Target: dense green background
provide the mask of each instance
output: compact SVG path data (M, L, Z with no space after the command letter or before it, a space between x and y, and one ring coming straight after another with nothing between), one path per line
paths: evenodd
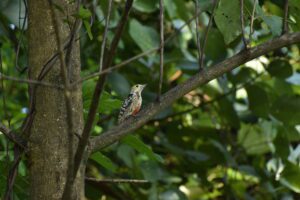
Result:
M99 178L128 178L150 180L148 184L98 184L86 182L86 196L90 199L101 199L101 195L106 195L107 199L147 199L151 200L208 199L259 199L263 200L274 199L288 200L300 198L300 58L299 45L294 45L276 51L249 62L227 74L187 94L132 135L98 153L92 155L87 166L87 176ZM195 25L194 21L178 33L177 29L195 14L195 3L190 0L164 0L165 8L165 38L172 37L165 45L165 55L163 92L186 80L198 71ZM143 93L144 105L156 99L159 75L159 55L154 53L131 63L109 74L106 91L101 98L98 120L92 134L97 135L115 125L119 107L134 83L148 83L147 87ZM22 18L25 10L23 2L18 0L0 0L0 37L3 74L26 79L27 58L26 23L22 30ZM159 5L157 0L135 0L128 24L120 42L114 62L116 64L159 45ZM239 0L221 0L217 7L209 34L205 51L205 66L209 67L239 52L243 46L241 38ZM97 71L103 32L108 0L88 1L87 6L81 8L78 16L84 20L84 27L80 34L82 69L82 77ZM4 87L0 86L0 121L17 131L27 113L28 100L27 85L13 81L4 81ZM251 47L281 35L284 0L261 0L257 3ZM4 193L7 173L13 158L13 147L0 132L0 198ZM14 192L16 199L28 199L28 187L27 160L25 156L20 164ZM291 32L300 31L300 0L290 0L289 26ZM210 0L199 0L201 13L199 30L202 40L211 14L212 4ZM114 1L108 39L112 39L116 25L124 8L124 1ZM83 83L84 110L86 115L91 99L95 78ZM250 20L254 0L245 0L244 18L246 38L249 39L250 29ZM18 59L15 58L19 43L20 50Z

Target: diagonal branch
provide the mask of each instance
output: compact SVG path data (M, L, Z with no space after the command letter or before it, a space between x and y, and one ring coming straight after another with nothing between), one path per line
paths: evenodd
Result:
M90 152L99 150L119 140L124 136L136 130L142 126L148 121L156 115L162 110L169 106L175 101L180 98L185 94L200 86L205 84L210 81L232 70L242 64L255 58L282 47L286 46L300 42L300 31L292 34L286 34L278 38L269 41L257 46L241 52L209 68L203 70L192 77L185 82L175 87L164 94L161 98L161 102L155 102L150 104L144 109L135 117L132 117L125 121L121 124L107 131L101 135L90 139L90 144L89 148Z
M103 74L99 76L94 92L86 123L84 127L81 140L79 142L77 150L75 155L73 180L73 182L75 178L78 170L83 159L83 158L88 141L92 127L96 114L98 110L99 100L103 90L105 84L106 78L106 74ZM128 19L129 13L131 9L133 2L133 0L127 0L125 5L125 9L117 27L116 32L113 39L111 43L111 46L108 52L105 52L104 55L105 56L103 70L104 70L108 69L111 65L117 48L117 46L122 35L126 23Z

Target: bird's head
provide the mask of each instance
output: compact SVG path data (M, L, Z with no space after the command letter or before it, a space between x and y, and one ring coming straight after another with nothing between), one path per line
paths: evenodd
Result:
M133 86L132 85L131 92L132 93L141 93L146 86L146 84L137 84Z

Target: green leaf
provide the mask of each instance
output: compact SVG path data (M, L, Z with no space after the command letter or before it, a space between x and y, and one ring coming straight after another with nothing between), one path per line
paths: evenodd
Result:
M285 166L284 170L281 175L280 182L280 183L297 193L300 193L300 168L299 166L294 164L290 162L287 162Z
M239 0L227 1L222 0L224 1L220 1L214 17L216 24L221 33L223 34L225 43L228 44L230 43L238 37L241 33L240 19L240 15Z
M246 82L251 80L252 76L252 75L256 73L253 69L247 67L243 67L243 68L236 69L228 74L227 76L230 81L231 82L236 85L238 84L242 84Z
M151 160L159 162L163 162L163 159L158 155L153 152L151 148L138 138L137 137L132 135L129 135L122 139L122 142L130 146L139 152L142 153L146 154Z
M209 0L197 0L199 3L199 9L200 11L211 10L213 3L213 1Z
M240 121L234 108L232 104L228 99L224 98L218 101L219 106L218 110L219 114L223 119L226 123L227 124L233 127L238 128L240 127Z
M271 122L263 121L261 126L255 125L242 124L240 131L239 129L238 138L238 143L243 146L247 153L247 154L251 155L262 154L272 151L270 152L276 151L272 142L273 140L276 136L276 130Z
M298 96L291 96L283 95L277 99L273 104L271 108L271 112L273 116L284 123L288 124L289 125L295 125L299 124L300 114L300 97Z
M112 98L114 97L110 94L106 92L103 92L102 96L101 94L99 110L102 113L111 113L112 111L120 108L122 104L122 101L118 99Z
M271 76L272 76L283 79L290 77L293 73L293 69L292 67L287 60L275 59L269 64L267 70Z
M89 9L87 9L82 6L80 6L78 16L82 19L87 19L91 17L92 15L92 14Z
M159 43L159 38L157 32L151 27L145 26L141 24L141 23L134 19L130 21L129 26L129 33L131 37L140 48L141 50L145 51L158 47Z
M158 9L158 0L150 0L152 1L146 0L135 0L133 6L136 10L141 11L139 12L149 13L153 12Z
M118 167L114 162L113 164L113 161L103 154L99 152L95 152L97 153L92 154L90 158L91 159L95 161L102 166L108 170L113 171L111 172L116 172L116 171Z
M226 49L223 37L219 30L214 28L211 28L209 33L208 35L207 42L205 50L205 55L209 58L213 60L224 59L226 55ZM218 48L215 47L217 46Z
M176 4L174 4L173 0L164 0L164 5L166 9L167 13L171 19L176 17L177 15L177 8Z
M118 99L117 99L112 95L107 92L103 92L103 93L100 98L99 108L98 109L100 113L110 114L111 113L116 110L119 110L122 104L122 101ZM83 106L85 110L88 110L90 106L91 102L91 100L92 96L87 96L89 97L85 97L84 100Z
M262 16L262 18L266 24L267 24L270 29L271 32L273 36L277 36L281 35L282 29L282 18L274 15L270 16Z
M123 98L127 97L130 91L130 85L128 81L122 74L118 73L110 73L108 77L108 81L111 86L112 89L119 95Z
M256 115L260 117L268 117L269 113L269 105L270 105L269 101L268 96L264 89L257 85L253 85L246 87L247 95L248 93L249 106L250 110Z
M88 34L90 40L94 39L93 38L92 32L91 31L91 27L88 21L87 20L83 20L84 25Z

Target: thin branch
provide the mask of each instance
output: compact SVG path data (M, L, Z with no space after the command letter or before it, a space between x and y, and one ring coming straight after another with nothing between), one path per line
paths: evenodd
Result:
M96 151L102 149L107 146L117 141L126 135L142 126L148 121L152 118L158 113L169 106L175 101L187 93L204 84L232 70L242 64L255 58L277 49L293 44L300 42L300 31L292 34L286 34L278 38L269 41L252 48L247 51L243 51L211 67L203 70L192 77L185 82L175 87L162 95L161 102L154 102L149 104L145 109L141 110L139 114L135 117L131 117L129 118L119 125L103 133L99 136L90 139L89 146L90 151Z
M289 32L288 23L288 14L289 0L285 0L284 7L284 14L283 25L282 34L285 34Z
M86 180L99 183L125 183L136 184L140 184L151 183L147 180L135 179L98 179L89 177L85 177L85 181Z
M159 83L158 92L158 96L157 98L159 102L160 100L161 93L162 89L163 80L164 64L164 9L163 0L160 0L160 13L159 17L160 21L160 68Z
M20 48L22 41L25 29L25 27L28 15L28 11L27 4L26 0L23 0L23 1L25 8L25 13L23 18L20 17L21 13L21 4L20 2L19 9L19 22L20 24L20 20L23 19L22 27L21 30L17 46L16 51L16 56L15 65L16 69L20 72L21 72L25 69L20 69L19 64L18 66L19 56Z
M159 48L156 48L152 49L137 55L124 61L121 63L115 65L111 67L101 71L102 72L91 73L93 74L88 75L80 80L72 84L72 87L75 87L76 85L88 80L99 76L105 74L111 73L111 72L120 68L128 64L129 63L133 62L133 61L150 54L153 53L155 53L158 49Z
M78 171L83 158L88 141L89 137L95 117L98 110L99 100L103 90L106 79L106 75L104 74L99 76L94 92L87 119L82 133L82 137L80 141L79 142L77 150L75 155L74 168L74 172L72 182L74 182L76 175ZM133 0L127 0L125 5L125 9L117 27L116 32L112 41L111 44L109 51L104 54L105 56L104 64L103 69L107 69L111 66L117 47L118 44L122 35L126 22L127 24L129 13L133 4Z
M244 48L247 49L247 42L245 37L244 18L244 0L240 0L240 19L241 27L242 35L242 39L244 44Z
M60 70L61 76L64 86L64 93L66 109L67 115L66 116L68 136L68 147L69 151L68 162L68 166L66 182L66 186L63 194L63 198L61 199L70 199L72 194L73 182L72 183L74 160L73 161L74 154L74 150L73 152L74 144L74 134L73 115L71 97L70 83L69 81L67 65L65 59L64 50L62 42L61 35L59 31L59 24L57 16L55 12L54 7L52 0L49 0L50 10L52 21L54 28L56 40L58 51L60 63ZM75 41L71 42L72 43ZM71 55L70 53L69 56Z
M105 22L105 28L103 36L103 40L101 46L101 50L99 64L99 72L101 72L103 67L103 63L105 48L107 39L107 35L109 27L109 23L111 14L112 2L112 0L109 0L107 15Z
M213 7L212 9L210 18L207 26L205 32L204 36L203 43L201 51L200 61L201 65L200 63L200 68L204 69L204 53L208 37L208 34L210 29L212 25L212 22L214 15L215 10L218 4L219 0L213 0Z
M253 25L255 17L255 14L257 2L259 0L254 0L254 3L251 16L250 23L250 29L249 42L251 45L252 37L252 36L254 32Z
M4 124L0 123L0 132L4 134L10 141L22 148L25 149L27 144L26 144L27 142L22 138L18 135L16 134L7 127Z
M199 14L198 16L199 10L199 4L198 0L195 0L195 16L196 14L195 23L196 39L197 47L198 59L199 71L203 70L202 69L201 64L201 43L200 39L199 24Z
M35 85L47 87L58 89L60 89L60 90L64 89L64 87L60 85L50 84L52 83L40 81L28 79L23 79L15 77L5 75L0 73L0 80L7 80L21 83L25 83L31 85Z
M20 163L22 157L21 157L23 150L24 149L20 149L19 146L15 146L14 149L14 159L12 167L10 168L7 180L7 187L4 196L4 200L11 200L12 198L12 193L15 180L17 175L19 163Z

